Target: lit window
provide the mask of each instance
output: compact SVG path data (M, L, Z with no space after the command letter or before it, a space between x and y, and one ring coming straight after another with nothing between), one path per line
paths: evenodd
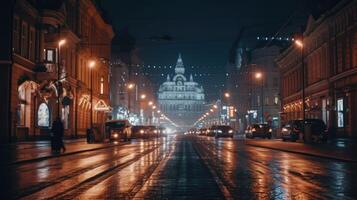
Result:
M104 79L105 78L101 77L100 82L100 94L104 94Z
M49 122L50 116L49 109L47 105L48 104L42 103L41 103L38 109L38 118L37 125L41 127L49 127Z
M337 123L338 127L340 128L344 127L344 105L343 98L341 98L337 100L337 115L338 113L337 120L338 120Z
M276 104L277 105L279 101L279 99L276 95L274 98L274 104Z
M51 62L51 63L55 62L55 50L53 49L45 49L45 61L47 62Z

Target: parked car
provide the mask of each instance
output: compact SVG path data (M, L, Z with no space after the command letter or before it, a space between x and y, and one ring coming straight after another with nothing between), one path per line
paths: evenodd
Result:
M311 138L313 142L326 142L328 138L328 132L327 127L323 120L319 119L306 119L305 122L305 128L307 131L311 131Z
M229 126L225 125L214 125L209 128L209 135L212 136L217 137L215 138L222 137L229 137L233 138L234 132L233 128Z
M303 140L309 142L309 141L314 142L326 142L328 138L328 131L326 126L322 119L306 119L304 123L303 122L303 120L293 120L288 122L282 129L282 135L283 141L289 140L294 141L296 141L299 137L299 135L303 135ZM305 137L303 134L303 123L304 124L305 130Z
M266 138L271 139L272 135L272 128L267 124L251 124L253 125L248 125L245 131L246 137L247 138L252 138L252 139L256 137Z
M132 127L129 121L127 120L110 120L105 123L105 129L110 141L121 141L119 140L129 141L131 138L132 130L131 132L131 127Z
M301 132L302 122L302 120L293 120L289 121L283 126L281 130L282 138L283 141L295 141L299 139L299 136Z

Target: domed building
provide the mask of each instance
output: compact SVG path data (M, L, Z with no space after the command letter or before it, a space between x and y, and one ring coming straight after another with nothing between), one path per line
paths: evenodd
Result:
M190 75L189 80L186 78L184 65L180 54L179 54L175 68L175 74L172 79L167 74L167 79L160 87L158 93L158 100L160 107L161 111L165 113L169 118L177 124L181 126L186 127L191 126L200 116L204 110L205 99L204 90L202 86L196 82L194 82L192 74Z

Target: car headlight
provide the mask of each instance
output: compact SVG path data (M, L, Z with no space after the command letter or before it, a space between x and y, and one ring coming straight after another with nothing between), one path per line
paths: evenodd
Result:
M271 127L269 130L270 134L272 131Z
M144 132L144 130L140 130L140 133L143 134Z
M218 133L222 133L222 130L218 130Z
M228 133L233 133L233 130L229 130Z
M118 138L120 136L118 135L120 134L117 133L113 134L114 139L115 138Z
M254 128L250 131L255 132L257 130Z
M154 130L154 133L157 133L157 130Z
M286 128L282 128L283 133L284 132L288 132L288 129Z

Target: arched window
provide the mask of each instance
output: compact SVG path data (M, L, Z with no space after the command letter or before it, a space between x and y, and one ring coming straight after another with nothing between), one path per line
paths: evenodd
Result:
M102 76L100 79L100 94L104 94L104 79Z
M49 109L46 103L41 103L38 109L38 118L37 125L41 127L49 127L50 121L50 114Z

